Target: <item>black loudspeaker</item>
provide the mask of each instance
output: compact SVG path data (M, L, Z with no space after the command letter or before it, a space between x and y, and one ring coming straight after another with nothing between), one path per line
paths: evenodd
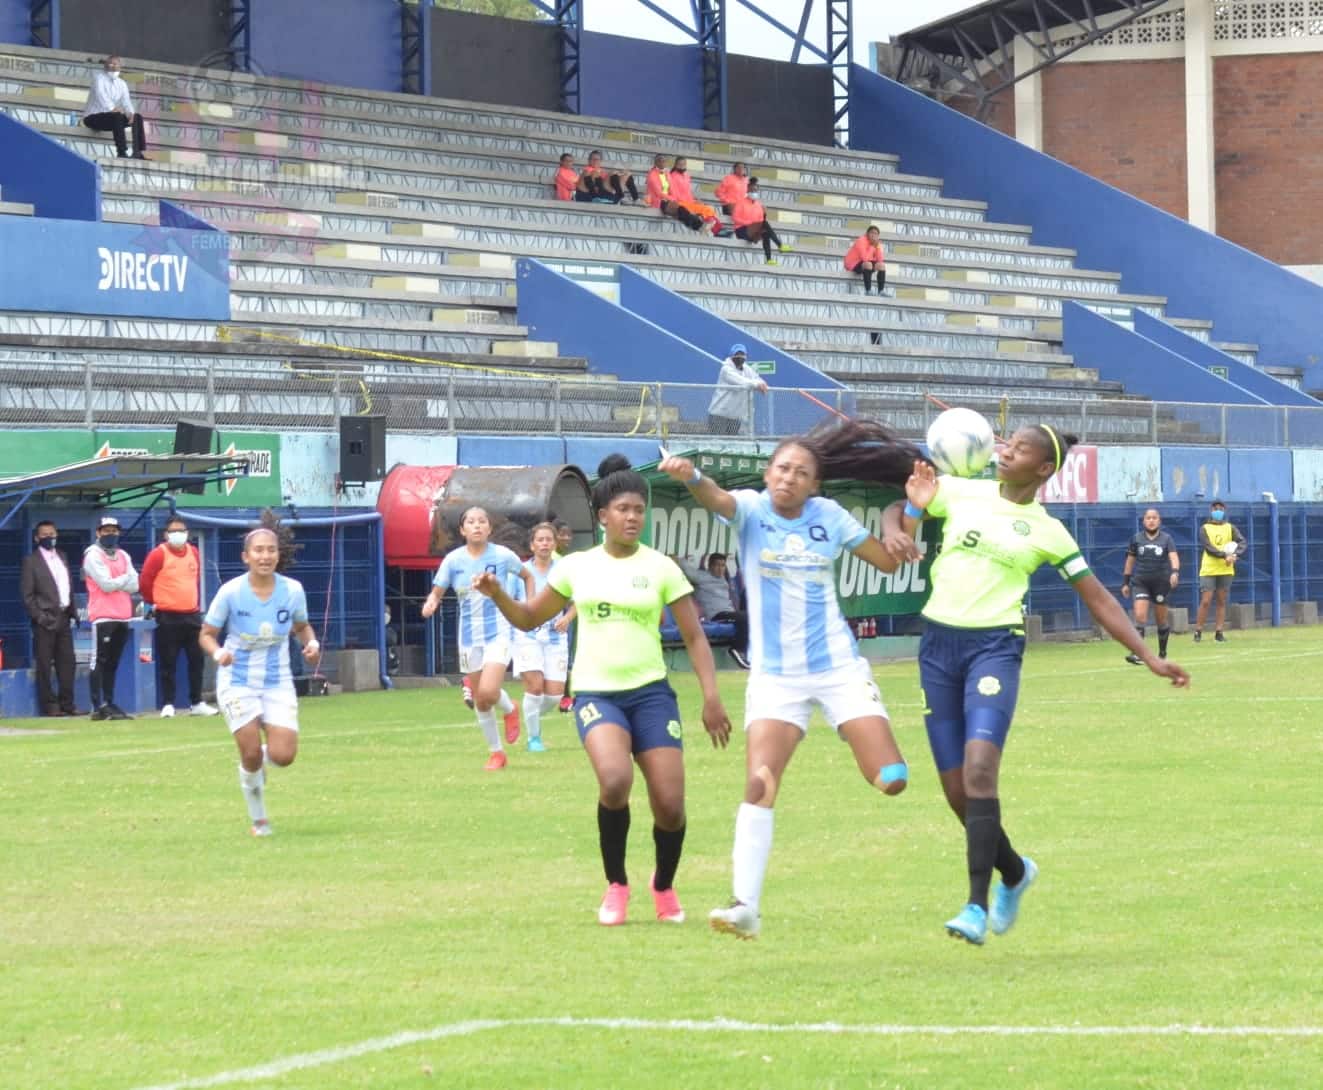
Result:
M340 477L342 483L361 483L383 480L386 474L386 417L378 415L342 416L340 422Z
M173 454L211 454L213 449L214 430L206 424L183 420L176 423ZM191 494L204 494L206 484L199 482L186 485L179 490Z

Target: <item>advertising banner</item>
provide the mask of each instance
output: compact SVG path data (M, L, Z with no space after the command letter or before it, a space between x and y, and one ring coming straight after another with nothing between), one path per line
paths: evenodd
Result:
M144 225L0 216L0 294L7 310L176 319L228 320L230 316L229 237L225 232Z

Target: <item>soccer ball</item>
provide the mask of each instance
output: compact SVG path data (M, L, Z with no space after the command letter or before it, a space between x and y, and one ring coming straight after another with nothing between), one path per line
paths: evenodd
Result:
M940 472L960 477L972 477L981 472L991 459L994 452L994 435L991 425L980 413L967 408L953 408L941 412L927 430L926 443L931 457Z

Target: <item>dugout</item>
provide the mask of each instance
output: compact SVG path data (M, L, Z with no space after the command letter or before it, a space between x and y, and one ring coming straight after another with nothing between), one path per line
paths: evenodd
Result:
M401 674L428 676L458 671L454 638L457 610L453 595L446 597L432 622L421 618L420 607L430 591L432 577L443 556L462 543L458 526L463 512L473 505L486 509L492 522L492 540L526 556L529 531L537 523L554 517L567 521L574 533L575 549L589 548L595 540L588 478L577 466L561 464L542 466L394 466L381 486L376 508L385 525L384 547L387 576L387 604L391 610L393 634L400 650Z
M149 518L153 508L173 491L236 479L248 474L248 461L225 455L121 455L81 462L19 477L0 479L0 630L6 667L0 670L0 716L27 717L39 715L32 671L32 631L19 591L22 559L33 550L32 532L38 522L51 518L60 527L60 551L69 569L75 605L85 607L80 557L94 537L95 518L104 510L113 508L125 518L121 543L141 569L141 558L154 543ZM153 650L154 622L137 617L130 622L133 637L122 658L116 677L116 702L132 713L156 707L156 667ZM89 707L87 663L91 645L91 629L82 621L74 634L76 662L75 700L79 707Z

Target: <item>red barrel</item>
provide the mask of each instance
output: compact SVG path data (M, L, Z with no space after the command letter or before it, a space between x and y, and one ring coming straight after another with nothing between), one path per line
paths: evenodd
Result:
M458 467L452 466L415 466L397 465L387 474L379 493L376 509L383 515L386 565L412 569L435 569L439 559L432 551L433 518L438 501L444 496L447 483Z

